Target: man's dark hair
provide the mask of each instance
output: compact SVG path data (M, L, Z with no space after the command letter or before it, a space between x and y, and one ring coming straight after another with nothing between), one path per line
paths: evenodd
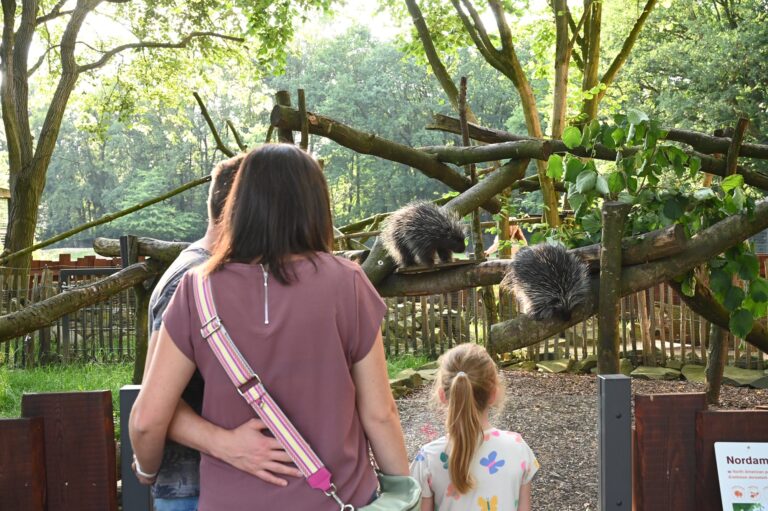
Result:
M223 212L225 203L233 184L238 170L246 154L240 154L229 159L219 162L211 173L212 181L210 196L210 212L213 222L218 223Z
M289 256L303 254L311 257L316 252L331 252L333 242L333 231L327 185L322 170L316 160L293 145L285 144L268 144L252 151L246 156L235 178L232 190L223 210L219 237L206 268L207 273L215 271L227 262L257 262L267 265L270 273L280 282L289 283L293 278L285 271Z

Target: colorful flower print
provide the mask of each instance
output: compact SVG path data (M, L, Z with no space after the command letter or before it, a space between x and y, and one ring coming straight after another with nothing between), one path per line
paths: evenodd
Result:
M480 463L483 466L488 468L490 474L492 475L498 472L500 468L504 466L505 461L501 459L497 460L498 453L495 451L491 451L488 456L481 458Z
M424 451L420 449L415 458L415 461L419 462L424 461L425 461L426 457Z
M440 460L443 464L443 468L447 470L448 468L448 464L449 458L446 452L441 452L440 456Z
M459 500L461 496L461 495L455 488L452 483L450 484L449 484L446 490L446 497L448 498L452 498L455 500Z
M492 436L497 437L501 436L499 431L494 429L488 433L484 434L484 439L485 441L489 441L490 440Z
M479 497L477 502L481 511L498 511L498 496L494 496L489 499L481 497Z

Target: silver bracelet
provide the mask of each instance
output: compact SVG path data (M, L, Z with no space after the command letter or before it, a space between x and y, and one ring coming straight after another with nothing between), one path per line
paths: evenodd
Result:
M157 471L151 474L143 472L141 468L138 460L135 454L133 455L134 467L135 471L137 475L143 478L148 479L154 479L158 475Z

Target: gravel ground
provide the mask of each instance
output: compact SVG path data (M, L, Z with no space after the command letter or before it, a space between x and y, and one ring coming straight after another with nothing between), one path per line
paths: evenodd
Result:
M533 485L533 508L538 510L567 511L592 511L597 509L597 384L594 376L515 372L504 371L503 376L506 383L506 398L503 409L499 410L491 421L494 427L516 431L522 435L536 454L541 466ZM444 434L443 419L440 411L431 404L429 387L425 387L398 402L409 455L413 457L421 445ZM721 408L730 409L753 408L757 405L768 405L768 391L724 386L721 392ZM681 392L704 392L703 384L638 380L632 379L632 394L643 394Z

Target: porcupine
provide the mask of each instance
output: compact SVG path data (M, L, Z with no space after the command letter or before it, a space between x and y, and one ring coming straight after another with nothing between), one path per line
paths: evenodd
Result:
M409 204L390 215L380 235L383 245L399 266L411 266L416 263L433 266L436 254L442 262L451 262L453 252L463 252L465 248L465 234L463 226L455 215L432 203L419 201Z
M570 320L573 309L584 300L589 289L589 280L588 267L578 256L571 254L561 245L545 243L521 249L512 260L511 267L501 282L501 286L513 292L522 305L522 311L534 319L541 320L555 317L564 321Z

